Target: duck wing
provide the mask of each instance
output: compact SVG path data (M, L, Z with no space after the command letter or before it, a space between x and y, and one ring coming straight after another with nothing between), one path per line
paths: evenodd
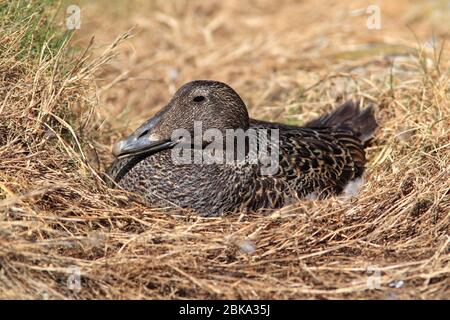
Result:
M366 160L364 146L372 137L377 125L374 115L373 107L369 106L361 111L355 102L349 101L329 113L325 114L301 127L251 119L251 128L270 128L279 129L280 141L280 170L274 178L286 180L290 188L294 190L300 198L315 193L318 197L327 195L331 193L340 193L349 182L361 176L364 171Z

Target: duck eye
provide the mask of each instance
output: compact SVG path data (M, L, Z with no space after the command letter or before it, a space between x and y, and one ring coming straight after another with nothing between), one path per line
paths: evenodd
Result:
M193 101L199 103L197 102L201 102L205 100L205 97L203 96L197 96L193 98Z

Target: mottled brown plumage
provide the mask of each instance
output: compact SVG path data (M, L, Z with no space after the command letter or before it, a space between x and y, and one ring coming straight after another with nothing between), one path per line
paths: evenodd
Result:
M235 91L225 84L213 81L193 81L180 88L166 107L151 119L146 122L129 137L115 146L113 152L119 156L108 169L108 176L124 189L143 196L147 203L158 206L170 205L193 209L201 215L212 216L230 212L279 208L298 199L312 194L318 198L340 193L349 182L361 176L366 162L364 144L372 135L377 126L371 107L361 110L354 102L348 102L331 112L301 127L291 126L281 124L249 119L246 106ZM259 163L229 164L182 164L174 163L170 154L175 144L170 138L173 129L184 128L193 133L194 121L202 121L203 129L216 128L223 132L227 129L279 129L279 164L277 172L272 175L262 175ZM209 143L202 140L202 149Z

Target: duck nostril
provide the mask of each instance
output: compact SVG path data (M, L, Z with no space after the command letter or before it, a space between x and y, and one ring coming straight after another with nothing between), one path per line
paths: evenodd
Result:
M205 97L203 96L197 96L193 98L193 101L196 102L201 102L205 100Z
M138 139L144 136L149 133L149 130L145 130L145 131L141 133L138 137Z

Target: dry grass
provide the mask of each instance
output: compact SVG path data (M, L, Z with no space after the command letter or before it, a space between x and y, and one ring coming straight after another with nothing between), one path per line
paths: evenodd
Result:
M448 299L450 295L449 226L450 222L449 175L450 168L449 121L450 110L449 55L448 32L449 10L445 1L381 1L382 30L367 30L364 10L369 5L359 1L343 3L243 1L143 1L133 4L82 3L82 25L71 44L85 47L94 33L97 39L87 53L69 59L65 50L55 51L43 46L41 56L17 55L19 42L26 34L26 27L0 34L0 298L48 299L139 298L217 298L294 299L303 298ZM161 107L180 84L199 77L225 81L241 93L254 117L300 124L352 96L378 104L377 116L381 127L368 153L370 161L363 190L352 200L333 199L319 202L305 201L263 216L237 215L218 218L200 218L185 212L166 212L131 202L123 191L108 189L99 177L111 160L110 145ZM71 290L66 284L75 266L81 271L81 290ZM136 24L133 38L114 42L114 38ZM370 289L367 282L375 279L370 269L379 271L380 286ZM426 44L433 31L437 40L435 48Z

